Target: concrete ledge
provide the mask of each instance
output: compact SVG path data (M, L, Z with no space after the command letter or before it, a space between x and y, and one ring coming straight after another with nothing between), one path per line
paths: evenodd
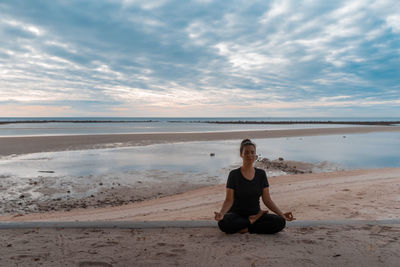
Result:
M372 220L357 220L343 219L341 220L309 220L297 221L287 222L287 226L292 227L310 227L317 226L315 227L327 225L325 226L334 225L396 225L396 224L400 226L400 219L394 219Z
M78 221L76 222L0 222L0 229L20 229L43 228L107 228L130 229L140 229L163 228L190 228L213 227L217 227L217 221ZM339 225L396 225L400 226L400 219L386 219L384 220L313 220L315 221L308 220L287 222L287 227L311 227Z

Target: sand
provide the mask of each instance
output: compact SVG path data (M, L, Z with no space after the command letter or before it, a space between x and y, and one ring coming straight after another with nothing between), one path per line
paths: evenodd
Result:
M272 236L245 234L227 235L219 231L217 227L199 228L120 229L16 229L0 230L0 266L397 266L400 255L400 225L353 225L325 225L303 227L288 226L284 231ZM297 220L331 220L346 219L351 220L400 218L400 168L360 170L323 173L301 174L271 178L271 195L275 202L285 211L292 210ZM224 197L224 185L216 185L161 198L116 207L79 209L68 212L53 212L20 216L1 216L0 221L70 221L113 220L212 220L212 212L219 209Z
M398 260L400 256L399 244L400 226L342 226L300 227L288 228L282 232L272 236L245 234L226 235L214 228L182 229L177 228L161 229L64 229L0 230L0 266L7 266L398 266Z
M282 232L272 236L245 234L226 235L215 228L105 229L16 229L0 230L0 266L273 266L397 266L400 255L400 225L354 225L299 227L288 227ZM379 169L297 174L270 178L271 196L282 210L293 212L297 220L363 220L400 218L400 168ZM212 220L214 210L219 210L225 195L225 185L221 184L196 189L165 197L111 207L94 208L90 207L63 211L29 214L21 216L14 214L0 216L0 221L93 221L104 220L108 221ZM179 141L230 139L239 139L243 137L260 138L284 136L297 136L319 134L342 134L399 129L394 127L354 127L350 128L318 129L274 131L243 132L221 137L221 133L185 134L139 137L135 135L120 135L114 139L107 136L99 137L91 143L92 139L81 140L68 137L50 138L48 144L45 139L30 137L19 140L37 142L25 147L13 148L7 144L4 138L0 138L1 155L24 153L35 151L92 148L121 141L126 145L135 143L143 145L148 143ZM18 138L10 138L11 142L17 142Z
M249 138L274 138L283 137L306 136L344 134L369 133L374 132L400 132L400 127L390 126L369 126L361 127L358 126L354 127L323 128L301 129L279 130L244 131L228 132L212 132L190 133L156 133L114 134L53 136L4 137L0 137L0 156L6 156L16 154L70 150L93 149L99 148L120 147L145 145L161 143L197 141L230 140Z

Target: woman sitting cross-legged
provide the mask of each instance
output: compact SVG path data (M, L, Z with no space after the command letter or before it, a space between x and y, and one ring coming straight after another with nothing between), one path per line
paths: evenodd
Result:
M243 163L240 168L232 170L229 175L226 187L226 197L220 212L215 212L215 219L218 223L219 228L224 232L228 234L249 232L263 234L273 234L282 230L285 226L287 221L295 220L291 212L283 213L271 199L269 191L269 185L265 171L254 167L254 162L257 158L256 151L256 146L250 139L246 139L241 142L240 149L240 153ZM264 203L274 214L268 214L268 212L260 209L260 196Z

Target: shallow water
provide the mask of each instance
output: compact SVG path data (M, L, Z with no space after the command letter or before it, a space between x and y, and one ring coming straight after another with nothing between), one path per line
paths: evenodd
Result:
M241 160L238 149L239 141L227 141L191 142L168 144L158 144L146 146L89 150L36 153L11 157L3 157L0 161L1 174L20 177L51 176L71 176L106 175L112 173L125 173L135 171L160 170L195 173L207 173L211 175L216 175L220 173L221 169L240 164ZM316 163L327 161L335 165L339 168L349 169L391 167L400 167L400 133L372 133L368 134L357 134L302 137L263 139L255 139L257 146L257 153L270 159L275 159L282 157L288 160L292 160ZM210 156L210 153L215 153L215 156Z
M4 157L0 158L0 203L18 202L21 192L25 195L24 199L49 200L59 197L77 199L95 194L99 188L110 188L117 184L121 186L136 187L139 182L142 186L145 182L167 183L214 184L225 183L230 169L240 165L239 146L240 140L228 141L191 142L168 144L159 144L136 147L38 153ZM286 160L293 160L314 163L329 162L323 165L326 171L333 171L339 169L375 168L388 167L400 167L400 133L372 133L368 134L358 134L284 138L264 139L255 139L257 146L257 153L264 157L271 159L282 157ZM269 177L285 174L280 171L268 172ZM215 157L209 154L215 152Z
M34 175L40 172L42 176L53 175L71 175L76 176L99 175L109 174L107 173L152 170L160 170L190 172L214 172L233 163L238 158L232 152L233 142L225 142L198 142L167 144L158 144L146 146L89 150L36 153L12 157L4 158L0 162L1 169L3 174L11 174L19 176L27 176ZM210 156L211 151L217 154L215 156Z
M327 161L338 165L345 169L359 169L372 168L395 167L400 167L400 133L381 132L383 133L354 134L301 137L266 139L255 140L258 152L266 157L274 159L280 157L291 160L296 160L315 163L323 161Z

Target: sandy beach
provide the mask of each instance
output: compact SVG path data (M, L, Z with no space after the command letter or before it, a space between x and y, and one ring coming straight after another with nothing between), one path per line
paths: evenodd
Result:
M288 227L282 232L272 236L245 234L227 235L219 231L217 227L197 228L119 229L80 228L76 229L11 229L1 230L0 262L2 266L72 266L246 266L397 266L400 255L399 243L400 225L350 225L323 226ZM346 219L350 222L363 219L378 219L399 218L400 210L400 167L389 169L360 170L325 173L300 174L270 178L271 194L274 200L284 210L292 210L297 220L330 220ZM161 198L114 207L75 209L68 212L54 212L31 214L21 216L15 215L1 216L0 221L7 222L36 221L93 221L106 220L123 221L208 220L212 220L212 212L219 209L224 197L225 185L215 185Z
M167 266L393 266L397 266L400 255L398 242L400 231L400 226L366 226L329 226L288 228L284 231L272 236L254 235L246 234L226 235L214 228L193 228L143 229L37 229L1 230L0 261L1 266Z
M224 235L216 227L200 228L119 229L1 229L0 266L132 266L229 266L359 266L395 266L400 256L399 236L400 226L396 225L361 225L289 227L275 236L263 236L247 234ZM385 168L381 169L356 170L318 173L303 173L269 178L272 197L282 210L293 212L297 220L334 220L343 219L351 221L360 220L398 219L400 214L400 168ZM198 187L182 187L178 190L179 186L165 187L165 195L142 201L132 201L104 207L76 207L68 211L62 210L25 214L13 213L0 215L0 222L61 221L207 221L213 220L213 211L219 210L225 195L225 184ZM72 136L0 138L2 155L71 149L83 149L112 146L144 145L154 143L203 140L238 139L244 137L259 138L332 134L365 133L379 131L399 131L399 127L383 127L379 126L323 129L285 130L221 133L144 135L117 135L76 137ZM129 194L123 188L117 189L109 197ZM23 147L22 142L31 144Z
M274 177L269 179L271 186L270 192L273 199L284 210L292 210L298 220L355 219L381 219L398 218L400 213L400 168L388 168L386 169L360 170L320 173L302 174ZM219 210L225 196L225 184L220 184L159 198L112 207L96 208L79 208L66 212L60 211L41 213L34 213L23 215L14 214L0 216L0 221L86 221L109 220L161 221L166 220L213 220L213 211Z
M360 127L356 126L354 127L322 128L301 129L279 130L243 131L223 132L209 132L187 133L151 133L119 134L78 135L56 136L32 136L10 137L0 137L0 156L41 152L90 149L116 147L139 146L160 143L199 141L232 140L240 140L244 138L271 138L288 137L305 136L349 134L381 132L400 132L400 127L390 126L366 126Z

